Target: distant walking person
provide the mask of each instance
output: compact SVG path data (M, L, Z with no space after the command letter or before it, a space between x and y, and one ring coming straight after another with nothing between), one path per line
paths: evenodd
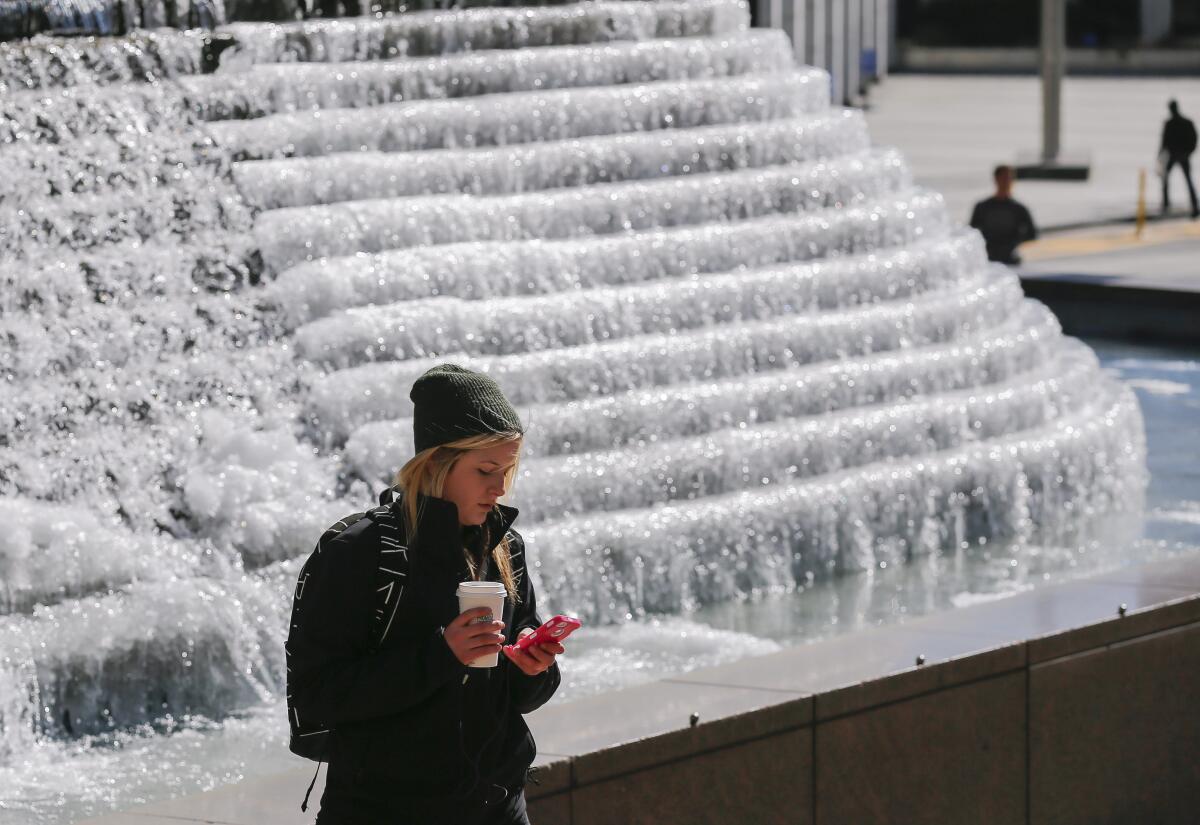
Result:
M1169 183L1171 170L1176 164L1180 167L1185 177L1191 202L1193 219L1200 217L1200 207L1191 175L1190 158L1197 147L1197 131L1193 122L1180 114L1177 101L1171 100L1168 105L1171 117L1164 122L1160 147L1160 156L1165 156L1162 177L1162 211L1165 216L1170 210Z
M988 260L1013 265L1019 264L1020 260L1015 251L1019 244L1037 238L1037 231L1029 210L1011 196L1014 172L1011 166L999 165L992 171L997 191L994 195L977 203L974 207L970 221L970 226L980 231L984 238Z

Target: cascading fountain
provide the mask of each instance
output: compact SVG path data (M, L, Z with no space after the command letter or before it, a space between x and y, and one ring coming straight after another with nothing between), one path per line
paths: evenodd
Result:
M588 622L595 648L613 650L700 606L789 592L817 580L996 543L1071 542L1097 513L1137 509L1147 477L1139 406L1005 269L987 264L979 237L948 219L940 196L915 186L900 154L871 144L861 115L829 106L826 74L794 65L783 33L751 30L741 0L637 1L525 9L487 9L289 24L233 24L219 72L202 76L196 33L135 34L120 45L11 44L0 47L0 253L0 516L0 787L13 788L0 822L53 821L195 786L131 775L132 752L180 754L198 730L275 732L283 680L282 642L295 574L323 526L365 506L411 452L410 382L430 365L449 359L495 375L531 427L515 493L544 611L574 611ZM50 763L121 779L62 792ZM120 746L127 766L96 763Z

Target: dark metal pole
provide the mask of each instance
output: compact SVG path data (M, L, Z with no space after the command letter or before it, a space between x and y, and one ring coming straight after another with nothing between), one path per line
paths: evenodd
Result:
M1090 160L1087 152L1076 147L1070 152L1064 152L1061 142L1062 108L1062 91L1066 57L1066 0L1041 0L1041 19L1039 64L1042 90L1042 142L1040 150L1017 153L1016 176L1020 178L1086 181L1090 174Z
M1060 153L1061 121L1061 93L1065 59L1065 0L1042 0L1041 10L1040 62L1042 90L1043 126L1042 162L1047 165L1056 164Z

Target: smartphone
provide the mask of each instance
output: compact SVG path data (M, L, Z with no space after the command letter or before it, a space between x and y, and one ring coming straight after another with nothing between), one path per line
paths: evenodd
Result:
M533 645L552 642L560 642L581 626L581 622L577 618L561 615L557 615L543 623L534 633L526 635L517 642L509 647L523 651Z

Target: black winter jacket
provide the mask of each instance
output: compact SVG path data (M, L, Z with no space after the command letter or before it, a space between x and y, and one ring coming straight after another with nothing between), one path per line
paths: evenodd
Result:
M415 544L408 547L409 579L388 635L377 654L367 651L379 562L379 525L363 516L323 543L307 562L302 624L289 633L288 689L299 717L333 727L327 760L329 766L319 822L451 823L476 821L481 813L512 804L521 793L537 747L522 715L533 711L550 699L561 681L557 664L530 678L501 653L498 666L488 669L470 668L458 661L441 634L458 613L457 584L470 579L456 505L443 499L422 496ZM507 533L520 603L504 602L505 643L515 642L521 629L540 626L520 535L510 529L518 510L498 504L487 517L488 555ZM398 494L391 508L403 532L402 494ZM502 581L495 563L489 563L487 581Z

